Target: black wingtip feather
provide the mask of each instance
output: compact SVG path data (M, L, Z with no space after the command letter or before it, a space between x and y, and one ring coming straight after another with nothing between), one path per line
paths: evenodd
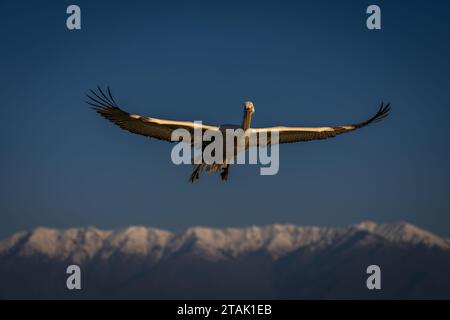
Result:
M101 101L100 103L97 99L98 104L99 103L104 104L110 107L112 106L110 102L97 94L95 91L91 90L90 91L95 97ZM91 99L95 100L94 98L90 97Z
M115 105L117 105L111 93L110 87L109 86L107 87L109 96L112 102L114 102Z
M108 106L106 107L110 107L109 105L104 103L104 102L93 97L88 94L85 95L89 98L91 103L95 103L97 105L101 107Z
M114 106L115 105L113 101L111 101L111 100L103 91L100 87L101 86L97 86L97 87L99 91L102 96L107 102L108 103L112 106Z
M389 113L391 109L390 103L387 103L386 105L382 102L376 114L367 120L361 123L354 125L356 128L360 128L372 123L376 123L380 121L389 116Z
M88 104L94 107L93 109L99 112L103 110L103 111L107 109L115 109L119 108L113 97L110 89L108 85L107 90L107 94L106 96L105 91L102 90L100 86L97 86L97 91L90 89L90 94L86 92L86 96L88 99L88 101L84 101Z
M378 111L367 123L368 124L374 122L378 122L388 116L391 109L390 104L391 103L387 103L385 106L384 103L381 103L381 105Z

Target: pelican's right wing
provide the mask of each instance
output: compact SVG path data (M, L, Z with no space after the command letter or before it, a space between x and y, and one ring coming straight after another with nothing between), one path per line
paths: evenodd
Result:
M173 131L177 129L186 129L191 135L192 140L194 136L194 122L188 121L184 121L166 120L148 117L132 114L122 110L115 102L109 88L106 95L99 87L97 92L91 90L92 95L86 94L90 101L85 101L94 107L93 109L102 116L117 125L121 128L130 132L141 135L171 142L171 136ZM206 130L220 130L217 126L202 125L202 133Z
M390 110L390 106L388 103L386 106L382 103L377 113L366 121L350 125L327 127L282 127L282 126L267 128L261 128L249 129L257 134L259 143L259 138L261 133L265 133L267 138L267 144L271 144L271 132L278 132L279 136L279 143L290 143L325 139L334 137L340 134L350 132L366 126L369 124L377 122L388 116Z

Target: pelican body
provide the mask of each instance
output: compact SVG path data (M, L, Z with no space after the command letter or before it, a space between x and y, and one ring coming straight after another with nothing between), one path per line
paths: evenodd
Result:
M234 161L239 153L248 149L249 147L249 136L244 136L243 146L240 142L235 143L226 139L226 131L230 129L232 130L241 129L245 132L250 129L252 117L255 112L254 104L250 101L246 101L243 105L244 109L243 119L241 125L237 125L227 124L219 126L218 130L221 132L223 139L223 151L222 149L223 158L220 163L208 164L204 163L197 164L189 180L191 183L200 178L199 177L201 172L205 167L207 173L216 172L222 169L221 176L222 180L227 180L229 172L230 166L230 162L234 162ZM227 144L232 142L233 154L231 158L227 158ZM202 147L203 149L210 143L204 143Z

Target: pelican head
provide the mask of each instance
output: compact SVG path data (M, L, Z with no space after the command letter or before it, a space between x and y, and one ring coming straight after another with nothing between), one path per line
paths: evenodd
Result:
M249 112L253 114L255 111L255 109L253 103L251 101L248 101L244 102L244 108L246 112Z

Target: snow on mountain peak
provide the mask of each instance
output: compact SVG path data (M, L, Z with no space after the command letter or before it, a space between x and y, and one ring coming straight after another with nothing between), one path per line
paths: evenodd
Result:
M171 236L170 232L152 228L148 228L140 226L132 226L115 232L108 240L109 245L113 248L119 248L119 252L126 254L148 255L155 247L164 247Z
M410 244L416 245L421 244L430 247L439 247L445 249L450 249L450 240L442 238L428 231L406 222L401 222L381 224L377 224L371 221L367 221L356 225L354 227L359 230L364 230L382 237L387 240L392 242Z
M361 231L369 233L363 245L369 244L380 237L391 243L406 245L422 245L444 249L450 249L450 241L405 222L383 224L367 221L344 228L302 227L288 224L276 224L263 227L252 226L244 228L220 228L192 227L178 233L173 233L158 229L139 226L134 226L114 231L104 231L92 227L84 228L74 228L61 230L45 228L37 228L27 232L19 232L0 242L0 255L10 252L14 252L20 256L28 256L36 254L61 260L68 259L81 263L95 257L106 259L116 254L139 256L157 260L173 254L196 254L211 260L219 260L260 251L265 251L275 259L302 247L306 247L310 250L315 250L336 243L355 231Z
M372 232L376 229L378 225L375 222L371 221L364 221L358 224L354 225L355 228L359 230L363 230L367 231Z

